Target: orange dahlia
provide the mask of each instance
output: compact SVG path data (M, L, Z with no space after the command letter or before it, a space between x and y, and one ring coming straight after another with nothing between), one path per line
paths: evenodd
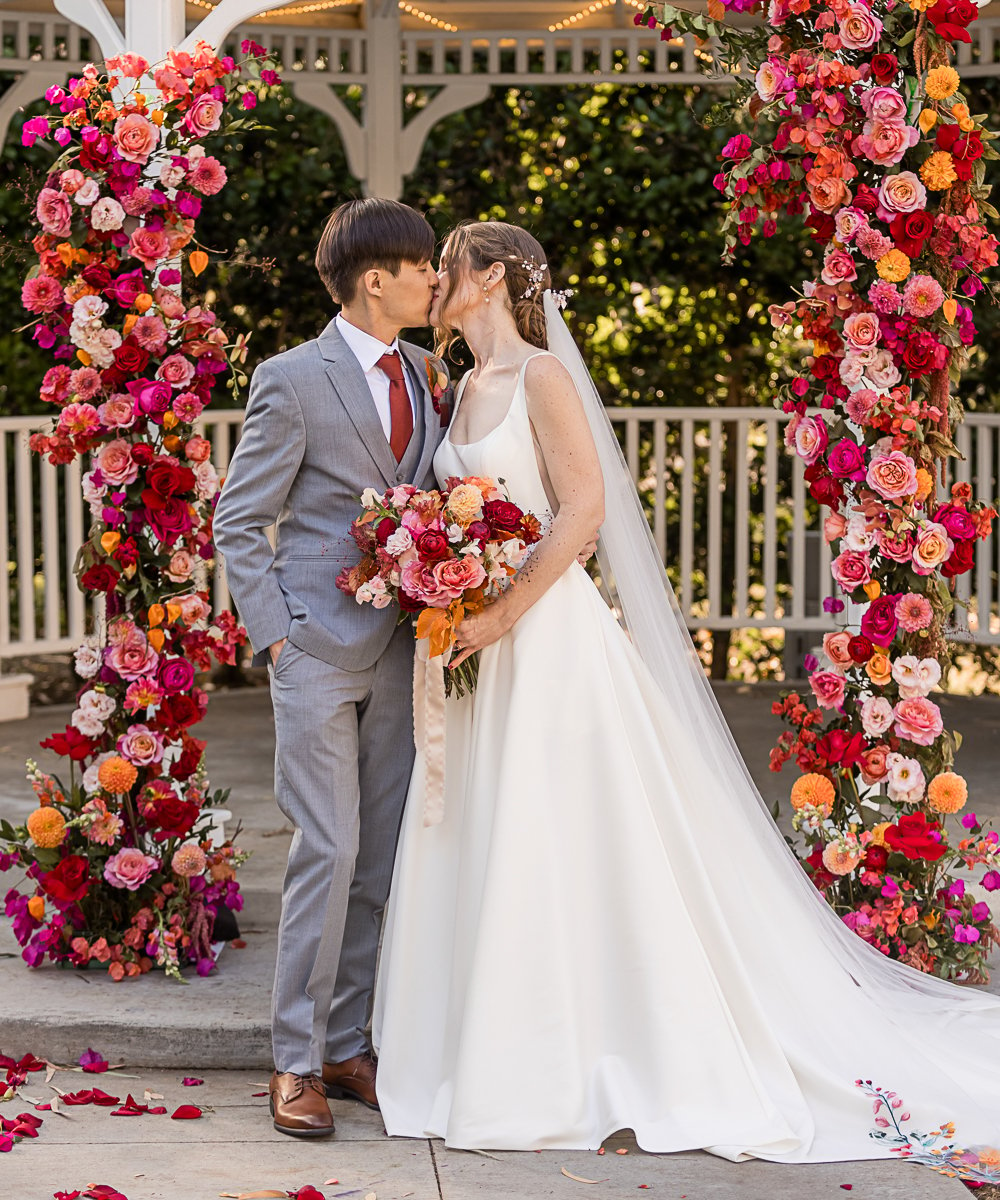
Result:
M27 828L31 837L39 848L48 849L58 847L65 839L66 821L60 811L50 806L35 809L27 818Z
M189 878L200 874L204 871L206 864L206 857L202 849L196 843L185 843L178 848L172 857L171 866L174 873L179 876Z
M945 151L935 151L920 167L920 176L927 188L932 191L948 190L958 179L952 155Z
M827 844L822 853L822 861L824 866L830 873L838 876L847 875L855 869L860 862L861 854L859 848L853 841L846 840L836 841Z
M137 780L138 773L136 767L120 756L115 756L102 763L98 771L98 779L101 786L109 792L116 794L123 794L129 792Z
M934 100L945 100L956 92L960 83L959 73L951 66L943 65L934 68L928 72L925 83L925 90L928 97Z
M830 814L835 794L834 784L825 776L817 773L808 773L799 777L792 786L790 797L793 808L797 810L810 806L822 810L825 816Z
M952 814L958 812L966 804L968 797L968 788L965 779L956 773L949 771L935 776L928 785L927 798L929 806L936 812L944 814Z
M918 487L914 498L921 503L931 492L934 486L934 478L926 468L917 468L916 474Z
M892 282L901 282L907 278L910 272L910 260L908 256L898 249L892 249L877 260L876 265L877 272L880 278Z

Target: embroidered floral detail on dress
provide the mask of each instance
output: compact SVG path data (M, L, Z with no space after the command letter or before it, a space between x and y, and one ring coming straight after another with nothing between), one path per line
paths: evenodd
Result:
M1000 1184L1000 1148L984 1146L963 1148L955 1140L956 1128L953 1122L947 1121L926 1133L913 1129L908 1131L903 1128L911 1119L903 1100L897 1093L874 1086L871 1080L858 1080L854 1083L871 1098L875 1127L868 1136L887 1145L901 1158L927 1166L941 1174L973 1185Z

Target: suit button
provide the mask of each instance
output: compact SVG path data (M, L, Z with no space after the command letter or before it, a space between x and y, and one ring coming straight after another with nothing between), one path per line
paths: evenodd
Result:
M405 472L399 471L396 476L396 480L397 484L402 484L405 480Z

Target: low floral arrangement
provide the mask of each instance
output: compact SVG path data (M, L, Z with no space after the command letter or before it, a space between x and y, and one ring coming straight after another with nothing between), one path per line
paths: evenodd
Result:
M499 483L484 477L449 478L443 490L421 491L407 484L381 494L368 488L361 497L362 515L354 521L350 531L362 555L359 563L341 572L336 586L359 602L380 609L394 603L400 608L400 621L412 616L418 639L427 639L430 658L448 654L454 643L455 631L466 614L478 612L499 595L524 560L529 547L542 537L540 521L510 501ZM445 676L448 693L466 694L475 688L479 656L474 654Z
M962 483L947 488L945 460L958 454L952 435L963 409L953 392L977 335L970 300L986 287L982 275L999 261L985 163L998 157L986 116L971 113L954 60L956 43L969 43L978 8L971 0L709 0L707 16L656 3L635 18L669 38L682 31L702 40L731 84L714 117L744 127L724 144L715 185L726 200L725 254L759 234L772 238L785 218L804 221L817 247L817 276L804 282L798 298L772 310L773 323L812 343L802 371L775 398L789 416L785 442L803 461L809 494L831 510L823 525L838 591L852 603L850 624L823 639L823 660L809 656L809 695L789 694L774 709L790 726L772 753L772 770L794 758L803 775L792 788L795 827L806 837L800 856L815 882L850 927L888 956L946 978L982 981L997 933L987 901L952 872L974 868L987 892L1000 886L997 839L968 811L961 820L968 835L951 844L944 819L965 809L968 787L952 768L961 737L948 729L933 694L949 665L949 631L957 627L955 581L986 554L996 512ZM728 23L730 13L760 15L759 23ZM844 613L845 600L829 598L826 612Z
M40 803L24 825L0 824L0 869L23 868L24 880L7 892L5 904L26 962L103 963L115 980L139 975L156 965L177 978L184 962L211 970L213 930L221 909L241 907L234 871L244 856L213 832L213 810L228 794L208 791L203 742L190 731L204 717L207 695L195 680L213 661L232 664L245 635L230 612L211 614L206 574L213 555L211 521L219 482L208 441L195 431L218 378L244 361L245 345L233 345L201 297L179 293L185 269L197 277L210 260L197 243L194 226L204 201L226 185L226 168L204 143L250 125L258 92L280 82L263 47L245 41L240 64L202 43L191 53L172 51L158 67L131 53L120 56L46 92L54 114L25 121L23 142L52 141L58 152L36 202L35 263L23 284L23 304L32 315L33 338L57 360L42 381L41 396L60 410L51 432L34 434L30 445L56 465L89 459L83 486L93 523L76 562L79 584L104 610L98 629L75 653L82 683L70 724L41 744L70 762L66 783L29 762L29 778Z

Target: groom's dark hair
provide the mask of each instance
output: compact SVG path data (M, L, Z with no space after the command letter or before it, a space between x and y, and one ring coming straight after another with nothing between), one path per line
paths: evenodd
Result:
M359 278L369 270L379 267L397 275L403 262L418 264L429 261L434 252L435 238L430 225L422 215L401 202L373 197L349 201L337 207L328 219L317 248L315 264L323 282L335 302L346 305L355 299Z

